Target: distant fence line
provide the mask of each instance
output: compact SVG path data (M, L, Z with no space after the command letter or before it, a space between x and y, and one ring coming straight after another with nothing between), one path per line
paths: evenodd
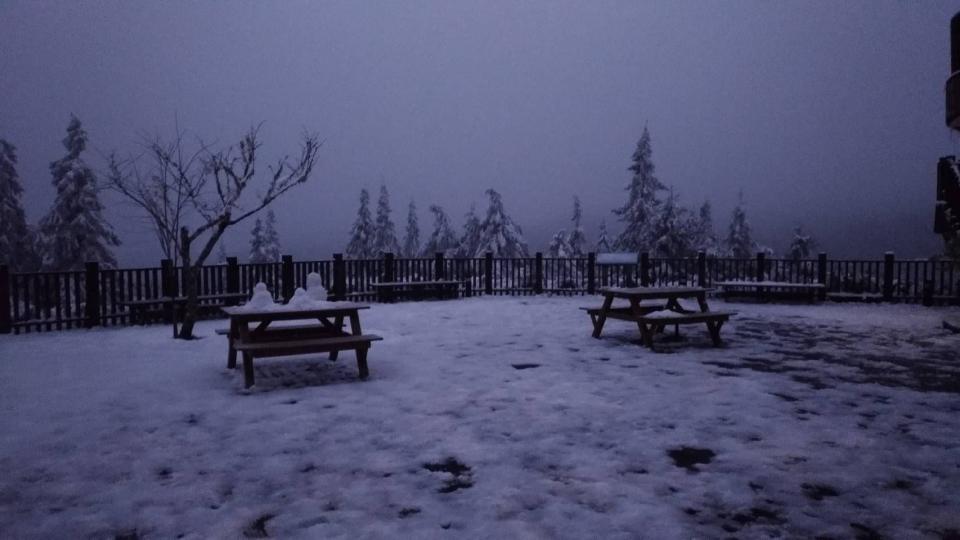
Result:
M224 264L204 266L199 276L199 295L249 292L256 282L264 281L279 299L289 299L297 287L305 287L307 273L318 272L332 299L376 300L371 285L379 281L417 281L447 279L463 281L465 295L593 294L603 286L633 286L695 285L709 287L720 281L749 280L826 284L826 293L835 299L889 301L932 304L960 304L960 273L951 260L898 260L888 252L882 260L834 260L821 253L816 259L794 260L767 258L763 252L749 259L717 258L704 256L678 259L657 258L641 253L637 264L619 265L598 264L594 253L580 258L544 258L540 252L529 258L495 258L489 253L483 258L446 258L441 253L432 258L398 258L389 253L378 259L353 260L336 253L332 260L296 261L285 255L280 263L242 264L232 257ZM0 333L42 331L134 324L126 302L177 295L183 290L184 270L165 259L158 268L101 269L97 263L87 263L84 270L59 272L11 273L6 266L0 266Z

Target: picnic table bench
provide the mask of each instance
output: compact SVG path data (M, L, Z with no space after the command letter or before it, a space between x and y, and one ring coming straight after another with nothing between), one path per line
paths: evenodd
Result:
M453 299L458 298L462 282L457 280L434 280L430 281L417 281L383 282L371 284L376 292L379 302L393 302L399 299L407 299L416 300L433 298L434 299Z
M599 289L604 297L604 302L600 308L583 308L590 316L593 326L593 337L599 339L606 320L609 318L637 323L645 346L654 349L653 337L655 333L663 331L667 325L675 325L675 331L679 333L679 326L687 324L705 324L715 347L721 345L720 332L721 326L736 313L723 311L710 311L706 301L708 289L697 287L611 287ZM693 298L697 300L699 311L686 309L678 301L684 298ZM629 301L629 306L613 307L614 299L625 299ZM665 300L665 302L643 302L651 300Z
M187 300L187 296L180 296L174 297L164 296L156 298L131 300L121 303L129 309L131 323L143 325L150 320L161 319L169 321L175 313L171 313L172 308L182 310ZM198 295L199 308L204 312L214 311L219 312L220 308L235 304L246 299L249 296L245 293L221 293L208 295Z
M799 283L768 281L723 281L713 284L720 288L722 297L727 298L741 296L748 296L761 301L767 301L771 299L804 299L813 302L823 299L826 289L823 283Z
M370 309L367 305L339 302L328 306L313 308L284 308L265 310L254 310L243 307L226 307L221 309L230 317L230 327L228 331L228 356L227 367L234 370L237 366L237 355L241 353L243 361L244 384L247 389L255 384L253 362L255 358L322 353L328 353L331 361L337 360L339 351L348 350L355 351L360 379L368 378L367 354L372 342L382 340L381 336L362 333L359 318L359 310ZM315 320L315 323L280 326L271 326L273 322ZM350 321L350 332L343 331L345 319Z

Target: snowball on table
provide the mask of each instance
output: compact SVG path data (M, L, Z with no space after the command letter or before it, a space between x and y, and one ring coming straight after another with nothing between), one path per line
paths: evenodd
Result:
M272 308L275 304L272 296L265 283L259 282L254 286L252 298L244 306L251 309L267 309Z

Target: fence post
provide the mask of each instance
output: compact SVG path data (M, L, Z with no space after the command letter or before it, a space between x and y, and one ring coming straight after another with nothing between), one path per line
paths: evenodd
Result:
M444 279L444 252L436 252L434 259L434 280L438 281Z
M933 279L924 279L923 283L922 294L922 305L927 307L934 306L934 290L935 288Z
M288 255L283 255L281 259L281 289L284 302L288 302L294 296L295 284L293 260L292 256Z
M540 294L543 292L543 256L542 252L536 252L535 255L534 280L534 294Z
M699 287L704 288L707 286L707 275L706 254L703 250L697 253L697 263L698 285Z
M640 276L641 286L646 287L650 286L650 260L648 252L642 252L640 255ZM633 286L632 280L628 278L627 286Z
M826 301L827 273L827 254L823 252L818 254L817 267L817 277L818 281L823 287L819 293L819 297L820 301Z
M596 277L595 272L596 254L593 252L589 252L587 256L587 292L591 295L595 294L596 288Z
M383 272L382 280L386 282L392 282L396 280L395 254L391 252L383 252L384 260L384 274Z
M12 330L12 320L10 298L11 291L9 269L8 265L0 265L0 334L9 334Z
M227 257L226 281L227 293L240 293L240 279L238 262L237 257Z
M493 295L493 253L488 251L485 255L485 294L489 295Z
M886 252L884 256L883 275L883 282L882 293L884 301L891 301L893 298L893 281L895 257L893 252Z
M100 303L99 272L99 262L87 262L85 266L85 327L89 328L100 325Z
M346 268L344 259L342 254L336 252L333 256L333 272L332 299L335 301L343 301L346 297Z
M765 252L758 252L756 255L756 261L757 265L756 272L756 281L761 282L765 280Z

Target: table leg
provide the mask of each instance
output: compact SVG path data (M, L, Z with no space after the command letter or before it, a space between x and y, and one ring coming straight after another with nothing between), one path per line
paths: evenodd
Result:
M612 304L613 299L613 295L606 295L599 314L594 322L594 329L592 337L599 339L606 319L606 315Z
M239 333L238 328L239 324L235 319L231 318L230 321L230 329L228 335L228 358L227 369L235 369L236 367L237 352L234 347L234 340L239 338Z
M342 332L343 322L343 315L339 315L334 317L334 327L336 332ZM335 361L338 359L338 355L339 351L334 350L329 353L329 361Z
M250 353L245 351L243 354L243 367L245 388L249 388L255 384L254 378L253 361L253 357Z
M701 312L708 312L709 308L706 301L706 292L702 292L697 294L697 299Z
M357 336L362 335L361 327L358 313L354 312L349 315L351 326L351 331L352 335Z
M358 368L359 375L360 379L366 379L369 375L368 367L367 362L367 357L368 347L362 346L356 349L356 353Z

